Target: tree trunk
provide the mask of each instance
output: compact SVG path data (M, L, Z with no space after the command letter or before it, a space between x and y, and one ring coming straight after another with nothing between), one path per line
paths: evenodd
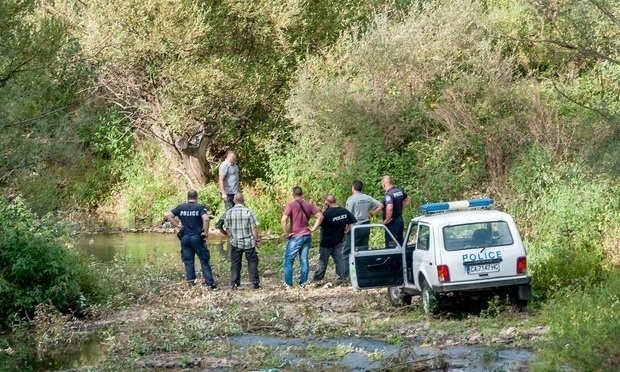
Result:
M184 149L180 149L180 151L186 172L189 177L196 188L204 186L211 178L209 175L209 171L206 159L206 152L208 141L205 135L200 140L197 146L189 146Z
M209 141L208 137L200 133L195 135L189 140L185 137L179 137L176 141L168 140L164 137L162 129L154 125L151 129L170 163L176 166L182 164L182 168L173 167L173 169L180 173L185 177L188 187L196 189L203 187L208 182L212 179L209 170L206 154ZM198 138L198 141L189 141Z

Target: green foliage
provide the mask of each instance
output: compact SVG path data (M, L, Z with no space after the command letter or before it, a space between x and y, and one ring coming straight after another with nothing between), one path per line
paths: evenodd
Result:
M22 201L16 200L10 203L0 198L0 217L5 221L11 221L11 223L0 226L0 296L3 300L0 304L0 325L6 325L25 316L32 316L37 305L48 303L64 312L84 313L88 308L87 306L98 288L94 276L81 261L77 251L65 247L59 239L64 233L49 216L39 218L27 209Z
M129 225L142 224L149 226L161 223L164 213L186 198L186 190L180 188L170 180L174 178L164 154L158 151L153 143L144 142L141 148L129 160L128 166L123 169L121 176L122 182L119 189L111 194L110 202L120 208L118 212ZM122 194L118 193L122 190Z
M572 289L561 290L556 297L543 307L542 316L550 328L550 335L539 356L543 363L539 370L558 371L568 368L581 371L609 371L616 370L620 361L620 354L617 343L620 336L620 272L614 271L603 284L588 287L583 291L576 292Z
M92 136L92 147L95 154L103 160L107 160L104 166L104 171L111 173L111 177L118 177L122 172L132 151L133 139L133 133L126 123L126 118L117 111L112 109L100 117L95 130Z
M139 129L144 134L160 140L163 146L170 146L178 135L189 138L202 129L208 142L207 161L216 161L228 148L233 147L245 158L245 175L255 178L266 175L262 164L266 159L265 146L271 136L286 140L289 132L288 122L283 113L283 104L288 92L292 73L309 52L317 53L337 40L343 30L368 21L375 10L400 2L377 0L320 1L310 4L305 2L264 0L247 2L233 0L203 1L186 0L177 4L159 0L117 2L105 0L83 3L63 1L54 3L55 13L70 25L70 34L79 40L83 55L94 62L97 78L98 98L121 107L131 107L125 113L130 119L127 124Z
M487 178L501 180L510 161L519 153L528 112L520 113L528 104L529 93L525 87L516 85L510 72L512 60L502 56L500 39L485 23L490 18L502 16L485 9L482 3L465 1L457 4L428 3L395 17L379 14L365 33L349 32L328 53L307 59L299 73L286 107L295 129L291 134L291 145L275 142L271 143L270 166L273 180L279 185L286 186L301 182L330 189L341 189L347 192L348 182L358 177L373 187L382 174L392 174L398 184L414 196L414 204L430 199L441 200L459 197L477 187Z
M252 209L256 214L260 225L259 230L263 232L271 231L274 232L280 232L281 229L280 224L281 217L284 209L284 206L290 195L290 190L281 190L271 185L261 182L257 182L251 187L245 187L242 191L244 194L246 205Z
M517 195L506 207L511 213L515 214L517 221L523 221L522 229L528 245L528 254L536 294L544 298L550 297L564 288L572 288L577 291L604 280L606 263L603 247L603 242L606 234L615 232L614 228L620 220L620 215L615 207L620 199L620 191L615 185L600 177L596 177L579 164L558 166L553 167L549 155L535 148L520 167L515 167L511 176Z

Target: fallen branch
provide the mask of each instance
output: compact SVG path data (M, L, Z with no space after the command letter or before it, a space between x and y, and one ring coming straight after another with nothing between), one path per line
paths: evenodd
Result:
M191 179L184 171L177 167L171 167L171 169L176 171L180 173L180 174L185 177L186 183L190 189L196 189Z

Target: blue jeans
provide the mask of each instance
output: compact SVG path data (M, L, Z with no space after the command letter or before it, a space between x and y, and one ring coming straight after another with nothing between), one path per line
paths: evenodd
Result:
M300 277L299 284L302 285L307 282L309 273L309 267L308 258L311 241L311 235L305 235L303 236L290 238L287 242L284 257L284 280L286 285L292 286L293 280L293 265L295 257L299 254L300 264Z
M198 256L201 264L202 274L206 285L213 287L215 284L210 263L210 254L208 249L202 239L201 235L191 234L186 234L181 237L181 257L185 267L185 276L187 281L190 285L195 283L196 278L195 265L195 256Z

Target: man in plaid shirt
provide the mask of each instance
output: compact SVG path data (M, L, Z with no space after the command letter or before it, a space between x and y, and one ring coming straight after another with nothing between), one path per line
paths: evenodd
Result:
M258 266L259 261L256 249L260 241L258 233L258 222L253 212L244 205L244 196L239 192L234 195L233 201L235 206L226 211L224 218L224 226L230 239L231 261L231 289L237 289L240 284L240 276L243 252L245 254L248 266L249 277L254 289L260 289Z

